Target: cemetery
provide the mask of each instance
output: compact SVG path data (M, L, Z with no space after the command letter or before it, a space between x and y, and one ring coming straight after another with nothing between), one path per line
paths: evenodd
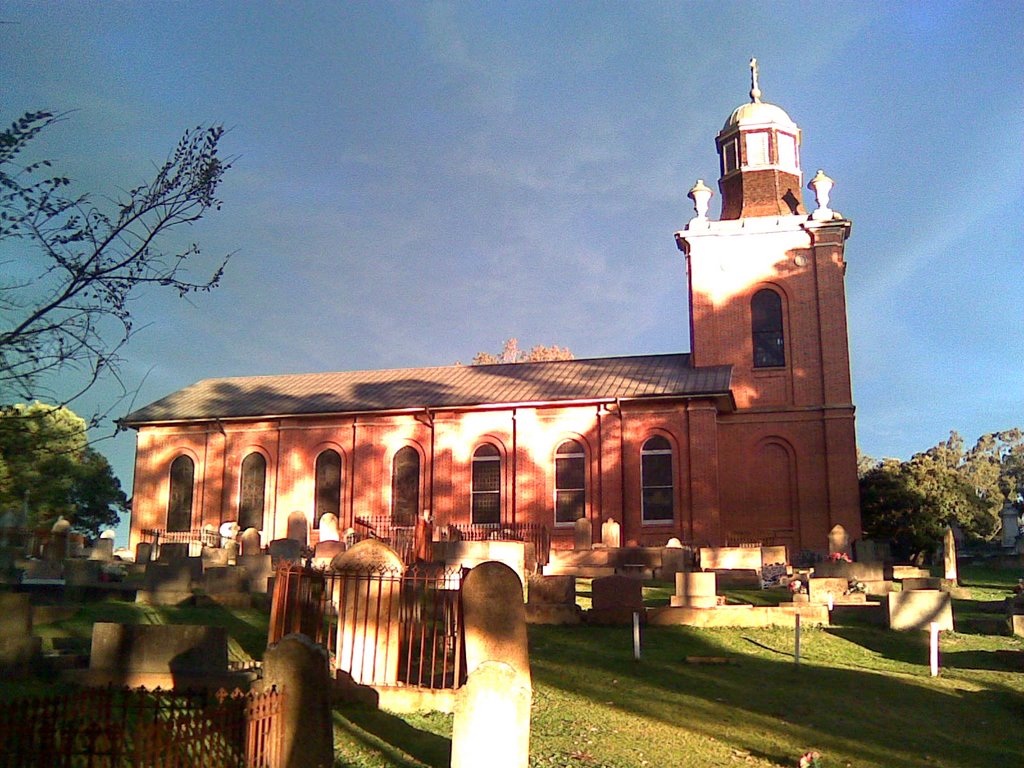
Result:
M664 547L621 546L608 525L602 540L539 555L531 541L425 541L404 549L346 531L315 546L285 538L263 546L230 524L190 542L141 543L135 553L113 551L108 538L89 548L58 524L44 533L4 529L0 709L4 765L44 765L11 750L38 750L43 742L73 755L115 741L99 722L80 715L101 700L106 711L175 712L174 726L206 734L180 764L198 766L198 749L224 749L225 765L451 766L506 765L794 765L807 751L819 751L824 766L1011 765L1019 755L1018 716L1024 697L1024 595L1018 594L1024 564L1015 549L987 561L958 560L952 533L929 569L894 563L878 542L851 541L835 528L816 557L774 546L696 547L672 540ZM138 731L118 736L124 744L166 746L168 724L133 713ZM33 726L65 711L92 726L71 738ZM25 719L27 700L53 696L51 707ZM143 688L157 698L137 702Z

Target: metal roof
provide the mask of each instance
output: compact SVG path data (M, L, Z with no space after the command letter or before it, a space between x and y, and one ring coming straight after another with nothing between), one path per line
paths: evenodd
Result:
M207 379L187 387L131 413L120 421L127 426L183 421L426 409L441 409L518 403L626 399L673 396L688 397L729 395L732 366L692 367L689 354L667 354L476 366L464 365L441 367Z

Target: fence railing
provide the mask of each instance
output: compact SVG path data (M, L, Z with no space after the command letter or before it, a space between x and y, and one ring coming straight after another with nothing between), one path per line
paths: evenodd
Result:
M208 529L193 529L185 531L168 531L164 529L149 528L140 531L142 541L151 543L157 548L160 544L195 543L210 547L219 547L221 542L221 537L218 531Z
M0 766L24 768L120 768L130 766L150 766L154 768L183 768L197 766L216 768L275 768L282 765L282 717L283 693L273 689L260 693L189 690L106 688L84 689L60 695L0 703Z
M463 569L420 564L401 571L373 568L355 571L325 572L282 561L276 573L268 641L272 644L291 632L302 632L327 649L334 670L348 673L358 684L384 686L405 685L431 689L456 689L464 682L463 631L460 592Z
M548 565L550 558L550 533L545 525L534 523L516 523L497 525L462 524L451 524L440 527L440 538L449 540L458 539L469 541L498 540L521 541L534 544L538 565Z

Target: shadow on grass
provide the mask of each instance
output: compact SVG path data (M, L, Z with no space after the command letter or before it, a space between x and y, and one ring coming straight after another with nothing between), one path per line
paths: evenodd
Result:
M383 711L359 705L349 704L336 706L334 720L336 726L345 732L347 736L365 748L386 757L388 764L405 768L425 764L434 768L447 768L451 761L451 743L450 739L414 727L401 718Z
M925 677L805 664L797 668L789 661L757 655L742 655L734 665L706 666L685 664L686 656L730 656L730 646L712 632L680 627L646 629L643 661L635 664L629 655L629 629L588 627L584 630L531 629L531 658L535 682L560 688L570 694L605 703L630 714L701 734L706 738L726 742L781 765L792 765L794 753L806 744L855 765L866 763L893 768L917 768L926 754L942 765L982 767L1013 764L1020 758L1017 738L993 739L994 733L1017 734L1024 695L1015 690L937 688ZM888 656L918 664L927 657L908 635L885 639L886 631L845 628L826 631ZM781 656L792 641L791 633L765 632L766 641L754 644Z

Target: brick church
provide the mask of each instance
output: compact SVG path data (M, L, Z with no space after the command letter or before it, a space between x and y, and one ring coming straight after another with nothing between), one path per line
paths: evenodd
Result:
M755 540L800 549L825 550L829 530L838 523L857 539L860 523L844 285L844 249L852 223L828 207L831 182L821 171L809 182L818 204L810 215L803 205L800 129L782 108L762 101L754 61L750 99L730 115L715 140L720 160L720 219L707 217L711 190L699 180L690 192L696 214L674 238L687 263L692 352L543 362L211 379L198 382L132 413L122 423L138 431L131 537L132 548L147 530L186 532L231 521L260 530L264 543L302 527L315 542L322 515L335 514L341 526L410 526L427 511L436 526L470 526L503 531L530 524L546 526L554 548L572 546L574 523L580 516L591 520L596 539L606 519L620 522L622 542L661 547L672 536L694 544L721 545Z

